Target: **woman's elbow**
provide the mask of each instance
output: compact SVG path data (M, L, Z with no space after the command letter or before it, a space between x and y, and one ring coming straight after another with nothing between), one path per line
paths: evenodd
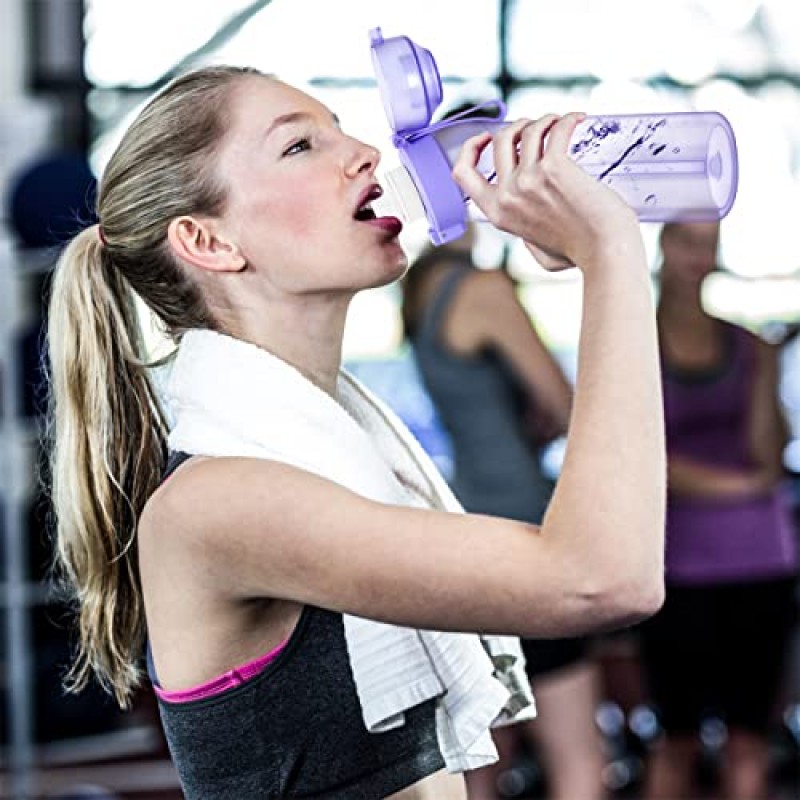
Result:
M627 625L639 623L654 615L662 607L665 597L665 588L663 571L638 575L628 580L622 585L618 585L605 594L600 602L605 604L612 622Z
M617 551L616 555L604 562L604 567L598 569L598 574L606 577L600 593L608 606L635 623L653 616L662 606L665 600L664 557L663 539L648 546L632 547L625 551Z
M593 626L603 629L614 629L636 624L654 615L663 605L665 594L663 567L656 564L645 566L624 565L618 562L612 568L595 570L577 593L588 620L592 620Z
M663 572L659 572L658 574L641 581L632 594L631 603L632 612L639 616L639 621L649 618L659 611L665 601L665 586Z

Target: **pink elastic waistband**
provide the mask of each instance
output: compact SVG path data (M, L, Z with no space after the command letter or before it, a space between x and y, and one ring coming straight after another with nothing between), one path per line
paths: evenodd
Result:
M186 690L174 691L166 691L157 686L153 687L155 692L160 699L174 703L183 703L206 698L216 695L240 685L251 679L264 670L268 664L276 658L287 645L288 639L264 655L250 662L232 669L204 683Z

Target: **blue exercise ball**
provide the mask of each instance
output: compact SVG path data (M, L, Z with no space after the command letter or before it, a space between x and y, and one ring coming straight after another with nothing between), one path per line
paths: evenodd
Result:
M82 229L96 221L96 180L84 153L66 153L52 154L30 163L12 179L8 196L7 217L12 231L23 246L33 248L44 248L63 244Z

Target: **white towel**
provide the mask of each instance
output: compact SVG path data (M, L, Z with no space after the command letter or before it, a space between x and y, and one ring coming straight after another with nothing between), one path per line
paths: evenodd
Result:
M167 383L165 400L172 427L169 438L170 450L214 456L246 456L276 460L315 473L375 501L459 512L463 510L428 457L395 415L344 369L338 379L337 400L320 389L293 367L256 346L210 331L193 330L184 335ZM344 631L353 674L366 728L377 733L404 724L403 711L431 698L437 698L437 729L440 748L450 772L472 769L494 762L497 756L489 731L491 725L508 724L535 716L533 697L524 672L524 659L516 637L480 637L470 634L418 630L381 623L344 614Z

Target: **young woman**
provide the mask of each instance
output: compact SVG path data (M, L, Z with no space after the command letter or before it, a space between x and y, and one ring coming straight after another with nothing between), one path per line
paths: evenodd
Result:
M796 606L797 551L789 500L783 481L782 453L788 433L779 403L779 371L777 350L742 328L713 317L702 305L702 285L717 265L718 223L671 223L663 227L660 240L662 255L658 309L668 449L669 500L667 517L666 600L663 610L641 627L645 671L665 734L653 752L646 795L655 800L693 795L693 770L700 747L699 728L706 715L718 715L728 725L721 793L726 798L764 798L768 795L769 734L792 636Z
M357 291L397 280L407 268L395 218L376 219L367 204L380 190L374 177L379 153L343 132L329 108L278 80L247 71L216 67L180 77L146 107L124 137L99 183L98 225L83 231L64 251L54 276L49 333L55 417L54 488L60 559L80 607L80 648L72 680L78 688L93 674L125 704L140 680L140 662L146 649L169 744L188 798L347 797L462 798L463 780L452 772L487 762L480 742L509 697L473 647L476 636L438 631L561 636L630 623L654 612L662 598L664 474L663 431L655 326L645 256L635 216L616 195L581 172L565 154L578 115L518 121L494 137L498 183L486 184L474 167L488 135L467 142L453 175L497 226L517 234L551 268L579 265L585 282L579 375L562 477L542 526L459 512L427 461L389 412L339 368L347 305ZM142 298L179 345L165 397L170 430L145 362L133 297Z
M423 381L450 437L454 458L453 491L467 511L540 524L554 486L541 464L541 442L567 432L573 388L533 326L509 275L502 269L479 269L472 260L473 226L468 234L449 244L424 251L410 269L403 283L403 319ZM499 800L501 775L513 765L516 745L521 736L533 746L544 769L550 800L598 800L605 795L602 779L604 760L601 737L594 718L600 699L600 675L591 658L587 636L555 639L522 639L527 673L536 695L537 719L493 731L500 758L496 764L466 774L470 800Z

